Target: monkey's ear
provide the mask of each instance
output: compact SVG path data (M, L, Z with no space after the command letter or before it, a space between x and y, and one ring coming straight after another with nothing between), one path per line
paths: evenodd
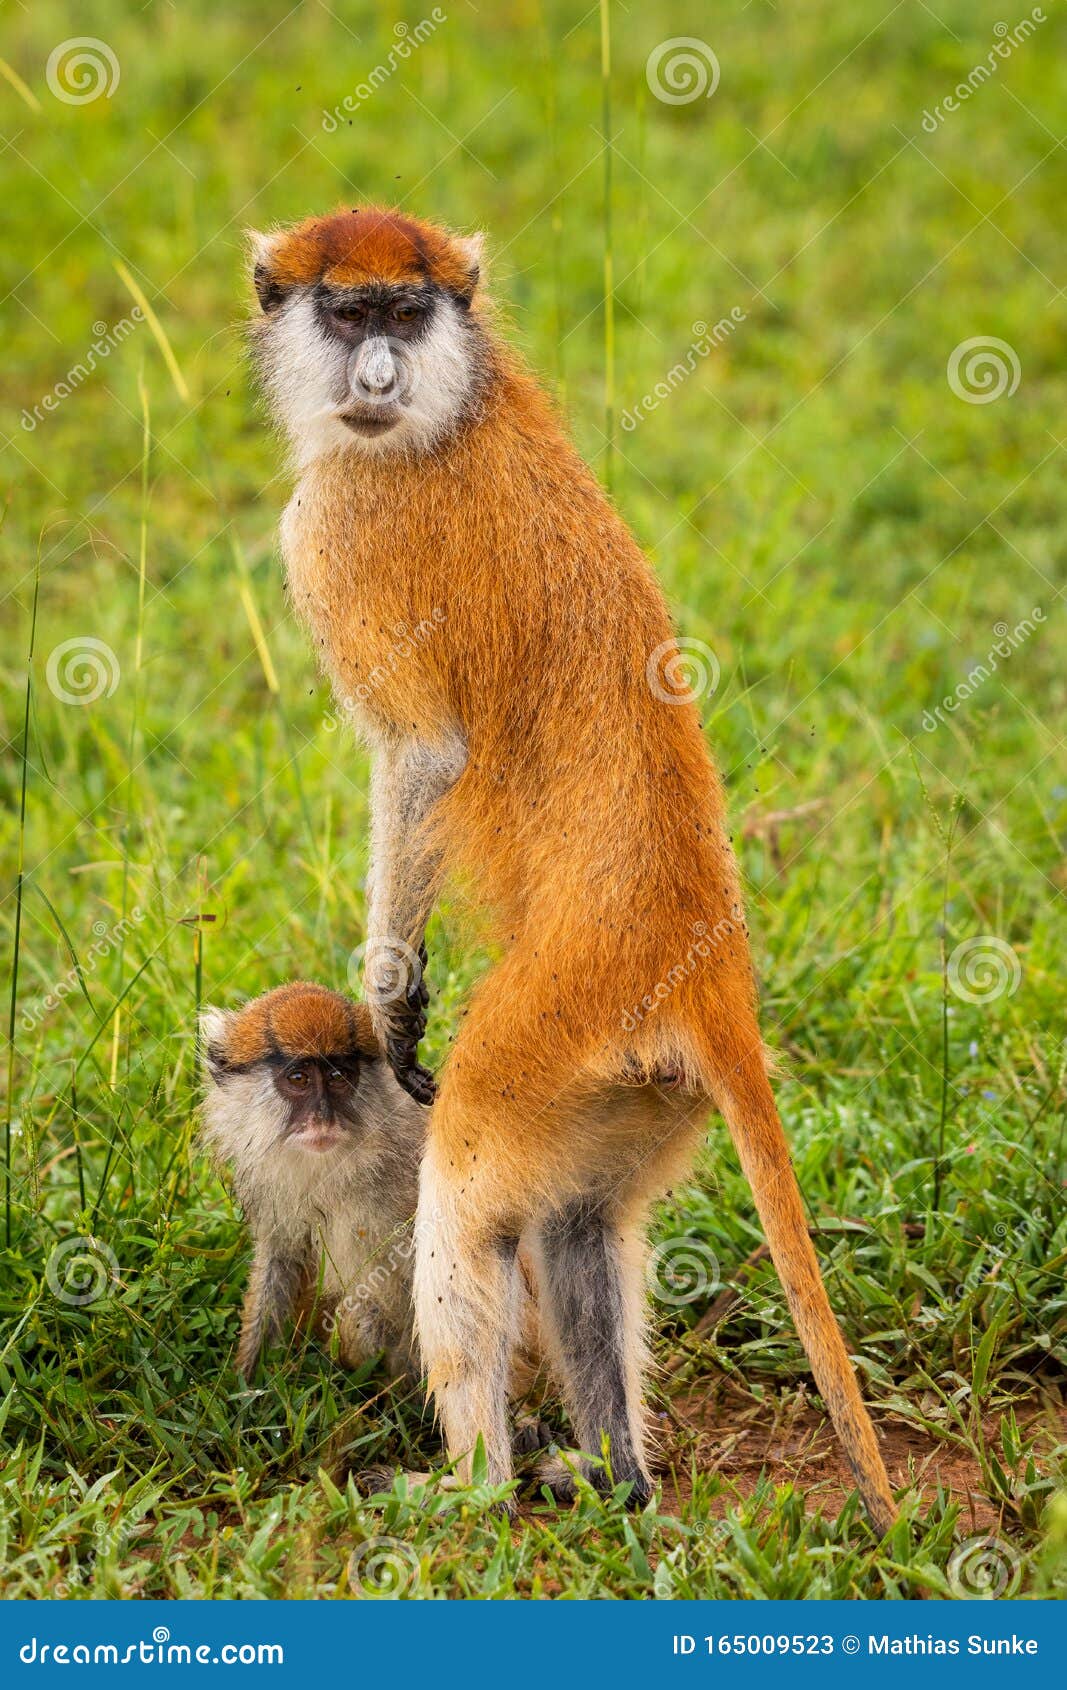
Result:
M467 269L469 285L464 291L464 296L468 301L472 298L483 272L485 237L483 233L479 232L467 237L457 237L454 244Z
M277 279L275 261L278 249L284 236L284 231L278 230L267 232L249 230L246 234L252 265L252 279L261 308L266 314L276 310L284 301L287 291Z
M381 1055L381 1048L373 1026L370 1010L364 1002L351 1000L355 1047L362 1061L376 1061Z
M230 1025L235 1018L234 1014L214 1007L209 1007L202 1011L199 1020L200 1048L205 1069L212 1080L218 1083L230 1072L231 1065L226 1055Z

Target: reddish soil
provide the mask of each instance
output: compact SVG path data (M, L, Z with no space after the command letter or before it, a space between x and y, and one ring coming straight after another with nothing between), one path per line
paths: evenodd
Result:
M660 1473L664 1488L664 1508L669 1511L691 1496L694 1472L719 1475L725 1486L709 1503L711 1514L719 1515L754 1491L761 1472L775 1485L791 1480L806 1496L808 1509L835 1515L854 1486L828 1420L797 1392L784 1401L730 1401L689 1385L672 1399L668 1413L660 1419ZM955 1442L946 1442L895 1416L875 1415L874 1420L892 1486L918 1488L928 1503L940 1486L962 1505L963 1519L977 1532L994 1528L1000 1520L1000 1510L983 1493L980 1465L973 1454ZM1067 1405L1034 1397L1013 1404L1022 1431L1031 1436L1045 1429L1050 1443L1067 1441ZM999 1446L999 1421L993 1418L984 1428L988 1445Z

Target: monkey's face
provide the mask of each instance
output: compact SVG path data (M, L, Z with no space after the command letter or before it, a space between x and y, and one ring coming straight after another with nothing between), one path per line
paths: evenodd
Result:
M478 274L475 246L395 214L369 210L344 213L271 236L255 237L254 282L262 313L256 337L259 367L273 406L290 437L300 467L327 452L346 449L367 453L420 453L434 448L469 415L481 380L482 336L470 309Z
M361 1125L361 1114L357 1101L360 1072L360 1061L353 1053L336 1056L314 1056L287 1060L283 1057L274 1059L272 1066L273 1084L285 1107L282 1125L283 1136L291 1143L312 1152L325 1152L343 1144Z
M377 1045L366 1006L311 983L295 982L268 993L235 1012L206 1010L201 1023L208 1090L204 1112L210 1136L235 1160L253 1164L281 1153L297 1155L363 1148L381 1128L382 1118Z

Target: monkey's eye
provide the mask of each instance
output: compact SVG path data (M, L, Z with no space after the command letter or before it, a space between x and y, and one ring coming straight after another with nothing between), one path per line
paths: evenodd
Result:
M327 1081L331 1091L345 1091L352 1088L356 1083L355 1076L351 1073L338 1068L331 1068L327 1075Z
M421 313L418 307L412 304L401 304L393 307L391 314L395 321L409 323L417 320Z
M286 1070L285 1077L286 1083L298 1090L306 1089L310 1081L310 1076L306 1069L299 1066Z
M338 305L333 308L333 315L338 319L344 322L357 323L364 321L366 314L366 307L360 303L350 305Z

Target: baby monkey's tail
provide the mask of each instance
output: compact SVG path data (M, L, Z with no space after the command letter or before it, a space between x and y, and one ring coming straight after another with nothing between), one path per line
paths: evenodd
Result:
M829 1301L813 1246L787 1142L760 1054L723 1078L714 1089L753 1195L769 1248L816 1382L850 1466L858 1490L875 1530L883 1536L895 1522L896 1512L886 1470L844 1341Z

